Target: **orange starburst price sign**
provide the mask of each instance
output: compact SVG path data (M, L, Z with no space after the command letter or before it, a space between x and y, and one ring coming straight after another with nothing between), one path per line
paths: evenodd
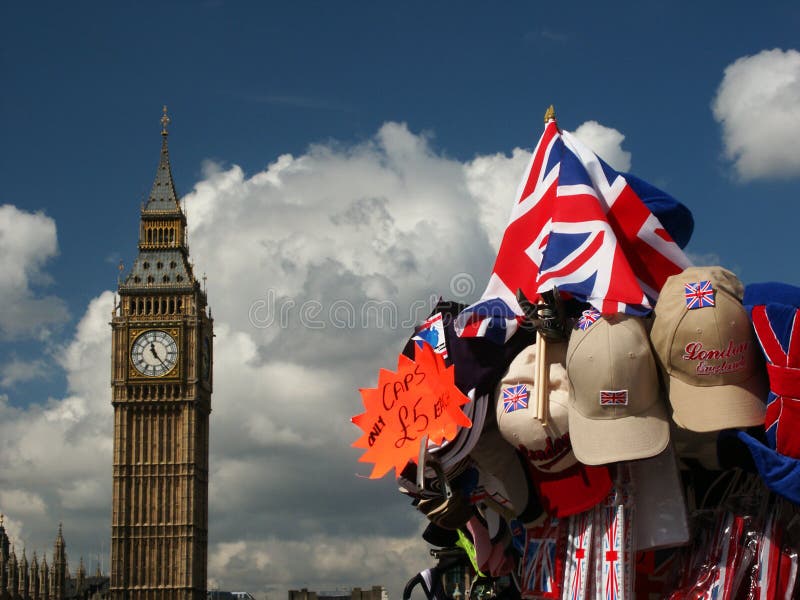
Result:
M375 464L369 478L381 478L394 466L396 477L410 460L416 462L424 436L434 444L440 445L444 440L451 441L455 439L459 426L471 427L472 423L460 408L470 400L455 386L453 366L447 367L441 355L436 353L429 344L416 345L414 360L400 354L396 372L380 369L377 388L359 389L367 411L350 419L365 433L352 446L367 450L358 460Z

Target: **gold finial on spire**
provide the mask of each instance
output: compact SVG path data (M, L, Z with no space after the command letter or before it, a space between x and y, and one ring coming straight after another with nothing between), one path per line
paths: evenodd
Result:
M160 121L162 125L162 132L161 132L164 136L168 135L167 126L171 121L167 114L167 106L163 104L162 113L163 113Z
M554 106L551 104L547 109L544 115L544 121L545 125L550 120L556 121L556 116Z

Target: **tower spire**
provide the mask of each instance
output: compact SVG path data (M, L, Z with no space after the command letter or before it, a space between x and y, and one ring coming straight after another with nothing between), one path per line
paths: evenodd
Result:
M197 284L188 258L187 221L181 207L172 176L168 147L168 126L171 121L165 105L162 109L161 124L162 142L158 168L149 196L142 205L139 233L139 254L127 276L122 276L123 269L121 265L118 286L122 297L124 290L136 290L160 288L171 291L190 290Z
M169 133L167 127L172 122L167 113L167 108L165 104L162 109L161 124L162 145L159 163L155 179L149 196L142 211L144 214L151 213L164 213L173 214L181 212L171 170L167 141Z

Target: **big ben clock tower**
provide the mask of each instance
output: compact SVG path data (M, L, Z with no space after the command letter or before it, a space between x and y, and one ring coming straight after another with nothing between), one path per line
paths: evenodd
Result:
M112 316L112 401L114 408L113 495L110 592L113 600L206 600L207 565L209 416L211 410L213 325L204 291L194 276L188 250L186 221L172 178L167 145L169 119L163 107L161 156L152 190L141 211L138 254L131 269L119 285L119 301Z

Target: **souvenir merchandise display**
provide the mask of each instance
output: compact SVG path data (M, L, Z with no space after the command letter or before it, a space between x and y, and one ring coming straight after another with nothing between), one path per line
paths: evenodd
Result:
M428 599L471 598L606 600L645 599L774 600L800 597L800 333L794 335L800 309L800 289L783 283L743 284L733 272L719 266L692 266L683 251L695 227L690 210L669 195L632 175L617 172L569 133L559 129L552 106L545 115L545 128L523 176L486 290L477 302L468 306L441 299L425 321L411 331L395 370L381 369L375 387L361 389L365 411L352 419L362 432L354 446L364 451L359 460L373 465L371 479L393 471L400 491L428 523L423 534L439 564L410 577L403 599L419 588Z

